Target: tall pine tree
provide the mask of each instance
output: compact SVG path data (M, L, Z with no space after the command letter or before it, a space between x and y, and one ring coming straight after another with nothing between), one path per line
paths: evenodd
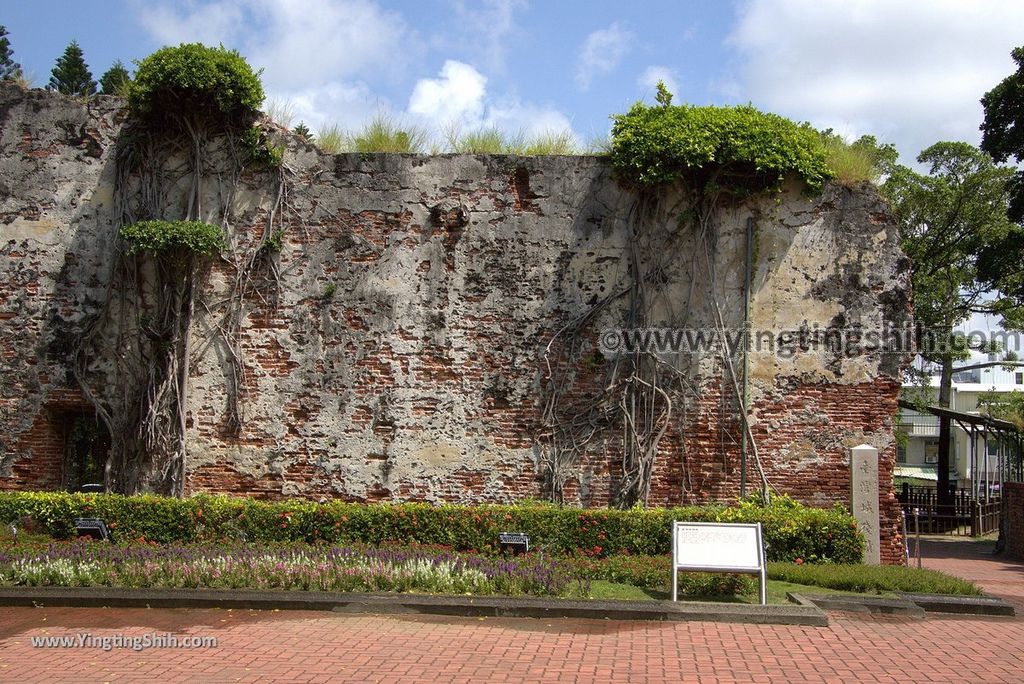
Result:
M72 41L68 46L62 56L57 59L49 84L49 88L66 95L81 96L90 96L95 94L97 90L97 84L84 60L82 50L76 41Z
M21 66L12 60L13 51L10 47L10 43L7 37L8 33L5 27L0 24L0 81L13 80L19 79L22 75Z
M100 83L101 94L114 95L122 94L123 90L131 80L129 73L121 61L117 60L102 76L99 83Z

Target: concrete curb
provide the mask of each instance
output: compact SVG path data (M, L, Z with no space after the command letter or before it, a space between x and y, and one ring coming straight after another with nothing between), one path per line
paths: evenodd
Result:
M1001 616L1012 616L1016 615L1014 606L1000 598L987 596L961 596L907 593L897 592L898 597L914 603L927 612Z
M925 618L925 611L914 603L906 600L867 596L862 597L839 594L807 594L792 592L788 592L787 597L798 604L804 606L812 605L824 610L881 614L900 615L919 618Z
M200 608L275 610L315 610L351 613L398 614L429 614L471 617L577 618L655 621L704 621L758 624L779 624L828 627L828 617L819 607L812 605L759 605L701 602L570 600L532 598L444 596L409 594L361 594L353 593L166 589L162 590L109 588L20 587L0 589L0 606Z
M1015 616L1015 607L1001 599L993 597L960 596L931 594L917 594L896 592L896 598L890 598L870 596L854 596L843 594L810 594L790 592L786 596L800 606L815 606L824 610L830 610L902 615L921 618L926 617L926 613L951 613L990 616Z

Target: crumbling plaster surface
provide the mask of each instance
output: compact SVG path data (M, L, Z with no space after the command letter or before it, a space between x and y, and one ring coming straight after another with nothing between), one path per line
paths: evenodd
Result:
M6 85L0 89L0 262L2 285L0 296L3 365L0 378L0 477L9 476L16 459L32 457L32 445L18 445L19 437L29 431L53 389L67 385L65 358L70 338L79 332L86 317L104 295L111 247L114 170L110 142L123 124L120 108L107 98L98 98L93 107L73 104L43 91L25 91Z
M590 157L327 155L288 136L286 204L275 218L283 229L280 287L270 282L246 302L242 344L247 373L241 434L225 430L226 352L212 328L235 271L225 259L213 266L203 297L210 310L196 322L189 400L188 488L279 496L499 501L539 495L538 454L533 438L538 424L545 345L565 322L628 282L627 242L635 195L615 182L605 159ZM114 148L123 121L117 100L101 97L84 104L49 93L0 88L0 316L3 320L2 416L0 478L31 472L33 445L24 439L53 392L75 387L68 373L70 344L103 298L114 244ZM719 212L713 283L697 254L703 245L676 225L680 196L668 192L662 199L657 230L673 237L670 271L653 310L658 324L713 329L717 305L730 328L742 325L746 221L753 216L757 240L751 311L753 330L784 331L806 326L903 324L909 317L909 282L895 226L873 188L828 186L821 196L809 199L795 181L779 196L750 201ZM784 492L791 477L807 485L826 469L840 492L845 447L867 441L893 459L892 417L904 355L753 354L750 373L753 422L765 440L771 481ZM661 472L681 467L670 459L711 459L712 433L719 428L710 417L723 372L712 353L677 360L704 394L694 397L696 412L676 433L707 432L665 456ZM255 248L277 191L273 174L250 168L242 176L227 213L236 254ZM590 354L600 330L623 325L625 302L615 302L588 328ZM734 458L706 478L711 496L735 492ZM875 407L859 414L797 398L822 393ZM607 487L581 481L582 503L606 502ZM668 475L655 497L663 504L685 500ZM220 215L222 193L212 191L205 208L211 220ZM594 454L607 465L590 479L614 469L614 453Z

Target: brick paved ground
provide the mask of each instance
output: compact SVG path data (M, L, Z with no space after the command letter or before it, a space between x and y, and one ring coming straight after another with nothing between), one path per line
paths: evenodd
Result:
M182 681L201 682L267 681L440 682L588 681L761 682L805 681L1016 682L1024 681L1024 618L876 618L834 614L829 628L686 623L676 624L611 621L354 616L318 613L193 610L1 608L0 613L0 682ZM926 565L977 578L992 592L1004 595L1024 608L1024 566L996 561L979 548L934 541L925 546ZM140 635L151 632L217 636L218 648L204 651L36 649L29 644L32 636L80 633Z
M1024 564L1006 560L1001 556L992 554L994 541L979 541L950 537L929 537L922 541L922 566L972 579L987 592L1004 598L1014 603L1018 611L1024 613ZM909 547L914 553L914 541ZM911 565L916 565L916 559L911 559ZM1020 678L1024 681L1024 672Z

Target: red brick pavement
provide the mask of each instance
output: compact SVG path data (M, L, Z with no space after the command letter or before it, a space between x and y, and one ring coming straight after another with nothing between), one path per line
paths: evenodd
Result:
M442 617L354 616L327 613L194 610L4 608L0 610L0 682L186 681L195 682L516 682L520 681L683 682L1024 682L1024 618L931 618L924 620L832 614L830 628L693 623L656 623L584 620L472 619ZM81 632L100 635L165 633L217 636L218 648L208 650L85 650L32 648L30 636L73 635ZM929 557L925 564L975 576L994 592L1024 603L1024 568L950 546L946 559Z
M1005 598L1016 605L1018 612L1024 613L1024 564L1006 559L999 555L993 555L995 541L979 541L950 537L930 537L922 540L922 566L971 579L989 593ZM913 539L910 544L912 555L915 549ZM911 558L911 566L916 565L916 558Z

